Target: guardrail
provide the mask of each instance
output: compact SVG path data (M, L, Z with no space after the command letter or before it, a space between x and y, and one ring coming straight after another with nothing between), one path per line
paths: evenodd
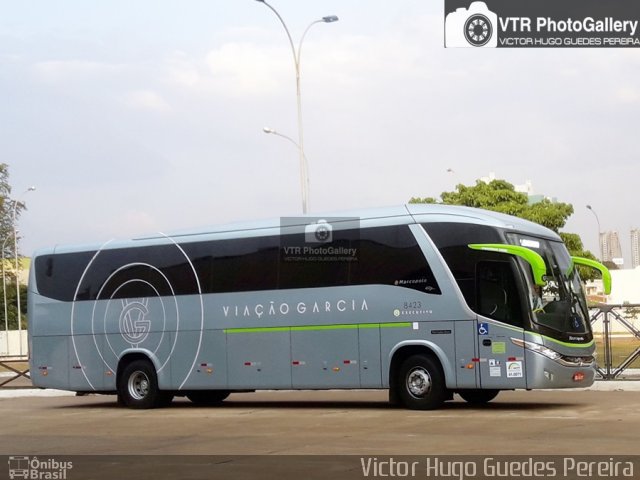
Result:
M4 374L0 378L0 388L32 388L27 356L21 356L8 357L0 357L0 366L7 370L7 372L1 372ZM28 382L15 382L21 379L24 379Z
M597 360L597 374L604 380L615 380L620 379L623 373L630 368L635 361L640 358L640 329L636 326L640 317L640 304L622 304L618 305L598 304L591 307L590 311L591 315L590 319L597 341L602 342L601 349L604 353ZM602 332L600 338L598 334L598 322L602 323Z

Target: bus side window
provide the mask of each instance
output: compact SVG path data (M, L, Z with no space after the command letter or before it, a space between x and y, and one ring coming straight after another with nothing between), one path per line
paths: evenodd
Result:
M516 280L511 262L485 261L479 261L476 266L478 314L516 326L522 326L522 322L520 300L516 286Z
M359 231L355 231L351 241L351 247L355 253L355 261L349 263L349 281L351 285L362 285L373 284L401 286L436 295L441 294L441 290L427 261L414 236L406 225L364 228Z

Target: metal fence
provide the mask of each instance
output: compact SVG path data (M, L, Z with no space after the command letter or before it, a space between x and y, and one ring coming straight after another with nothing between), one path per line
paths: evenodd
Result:
M597 372L601 379L608 380L630 379L634 377L640 378L640 304L623 304L619 305L599 304L591 308L591 321L598 350L597 365Z
M0 388L26 388L31 386L28 364L28 344L27 340L28 332L25 330L20 331L16 330L5 330L0 332Z

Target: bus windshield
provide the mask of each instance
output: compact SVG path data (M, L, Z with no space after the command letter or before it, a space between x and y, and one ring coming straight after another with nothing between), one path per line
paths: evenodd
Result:
M564 337L573 334L587 334L591 332L587 307L584 293L577 269L573 267L572 261L566 247L560 242L551 241L519 234L508 234L509 242L529 248L540 254L546 263L547 270L545 278L546 284L541 287L536 285L531 274L531 268L524 268L529 289L530 305L534 324L541 332L551 336L557 336L554 332L560 333ZM527 265L524 261L520 260L522 268Z

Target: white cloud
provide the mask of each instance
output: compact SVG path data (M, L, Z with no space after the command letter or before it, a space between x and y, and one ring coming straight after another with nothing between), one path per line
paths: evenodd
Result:
M164 100L160 94L150 90L138 90L127 93L124 97L124 102L127 107L135 109L145 110L149 110L157 112L166 112L172 109L170 105Z
M52 60L35 63L34 70L36 74L40 79L53 82L73 80L80 80L84 81L92 77L102 77L106 75L112 75L123 70L123 65L89 61L72 60L68 61Z
M201 83L203 79L202 74L202 67L194 60L189 57L187 53L180 51L176 51L171 53L165 63L166 75L169 84L184 88L190 89L197 88Z
M228 43L206 54L206 64L209 70L211 85L217 90L236 95L260 95L270 93L278 89L284 75L294 68L292 57L285 59L280 49L274 50L248 43Z
M640 93L637 88L628 86L626 87L622 87L618 88L615 94L617 100L623 103L638 103L640 100Z
M116 218L110 218L107 223L107 227L105 228L105 232L118 232L124 236L133 236L159 231L158 223L154 217L148 212L134 209L125 212Z
M230 96L263 95L271 94L279 89L285 79L293 78L294 65L290 53L280 49L271 49L252 43L227 42L201 56L190 55L184 52L172 52L166 60L164 77L167 84L197 96L202 95Z

